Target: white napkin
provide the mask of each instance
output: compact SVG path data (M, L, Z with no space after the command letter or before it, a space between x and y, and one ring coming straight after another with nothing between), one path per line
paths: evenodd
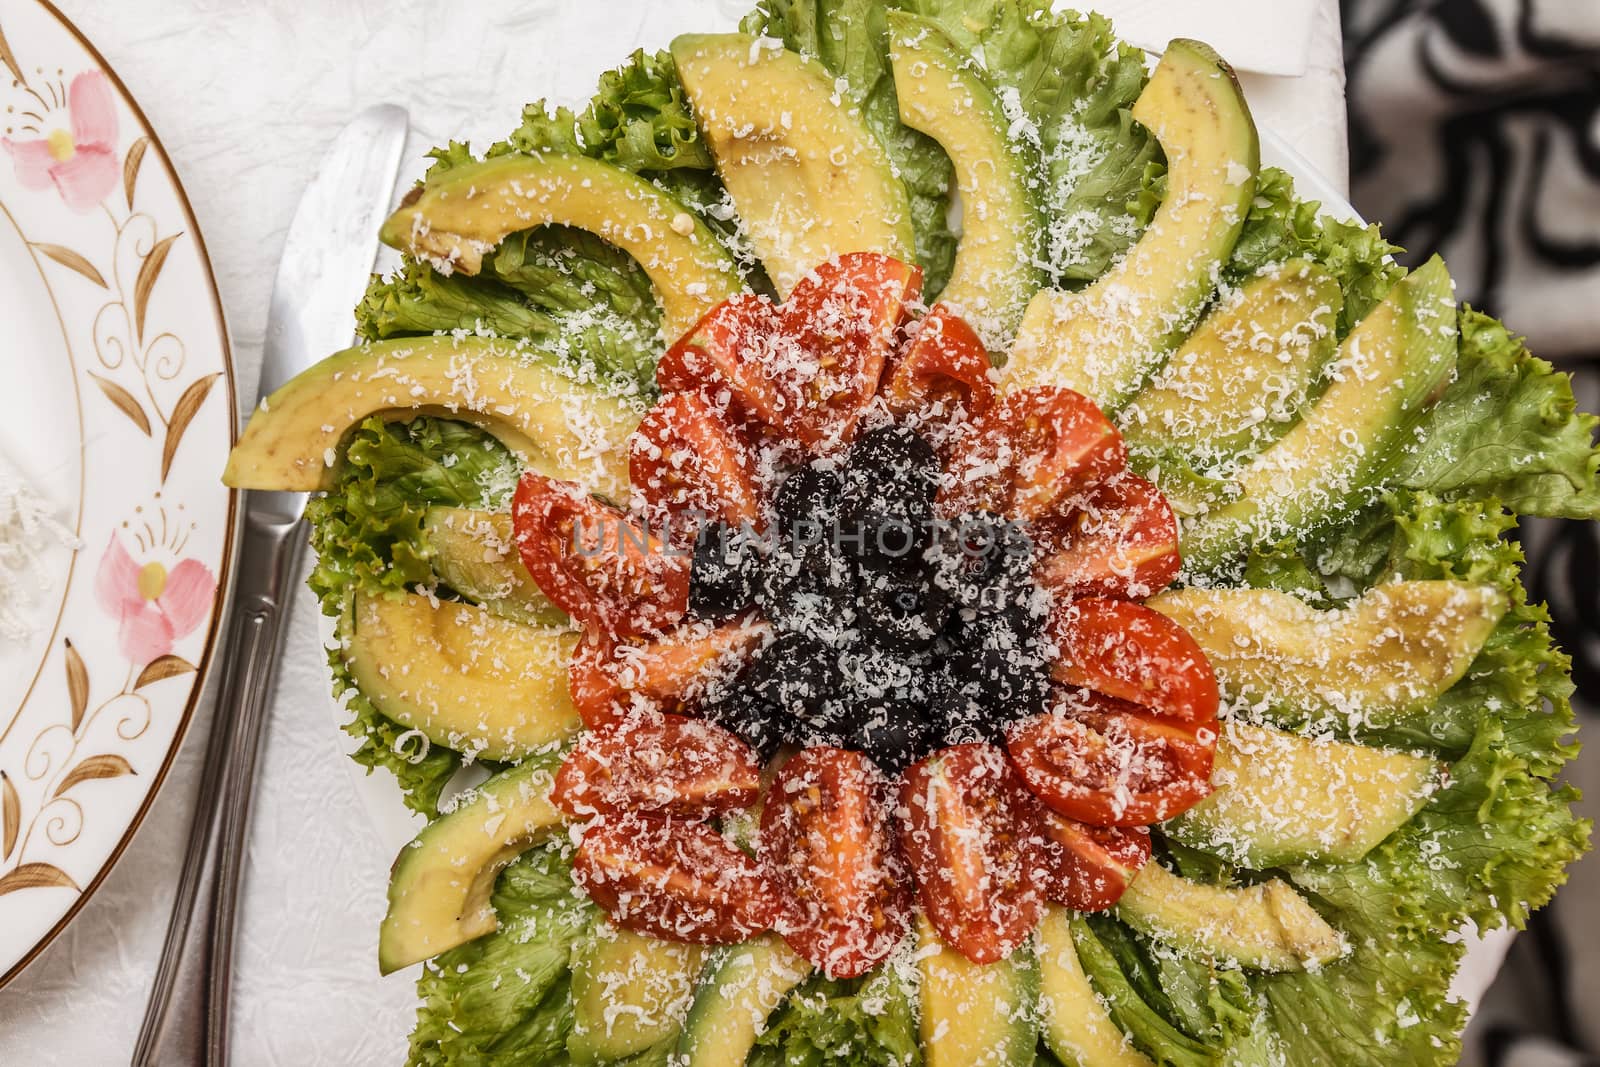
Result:
M1119 36L1140 48L1160 53L1173 37L1190 37L1206 41L1238 70L1277 75L1300 76L1308 69L1316 0L1094 0L1086 5L1112 19Z

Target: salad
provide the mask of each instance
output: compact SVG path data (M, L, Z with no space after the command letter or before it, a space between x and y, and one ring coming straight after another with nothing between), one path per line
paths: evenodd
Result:
M530 105L510 137L481 154L450 143L381 232L406 258L355 309L363 344L330 357L263 401L227 465L233 486L312 491L313 588L342 636L329 661L365 766L387 770L428 824L396 859L378 951L384 974L422 963L413 1064L967 1065L1442 1064L1456 1061L1465 1008L1447 995L1466 929L1523 925L1589 843L1559 773L1575 753L1568 664L1521 585L1518 514L1600 519L1595 418L1577 413L1568 382L1494 319L1456 304L1445 265L1398 266L1377 227L1329 220L1260 159L1255 126L1229 67L1201 42L1174 40L1153 70L1096 15L1052 14L1041 0L765 0L735 34L688 35L609 72L581 112Z

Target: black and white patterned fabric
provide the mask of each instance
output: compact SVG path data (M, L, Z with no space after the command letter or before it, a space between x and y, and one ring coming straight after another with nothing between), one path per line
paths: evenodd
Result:
M1600 0L1343 0L1353 202L1365 217L1385 220L1388 238L1406 247L1412 264L1437 251L1449 262L1461 298L1502 318L1538 353L1574 372L1581 407L1593 411L1600 405ZM1573 867L1571 882L1518 939L1469 1030L1464 1063L1486 1067L1571 1067L1600 1064L1600 860L1592 856ZM1600 523L1533 521L1520 533L1530 559L1527 578L1532 597L1549 601L1561 644L1573 657L1578 707L1591 743L1570 774L1586 793L1585 814L1600 816Z

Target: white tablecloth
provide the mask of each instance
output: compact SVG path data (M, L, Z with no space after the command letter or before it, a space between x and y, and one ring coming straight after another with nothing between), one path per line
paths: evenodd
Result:
M597 75L637 42L660 48L678 31L730 25L754 0L527 0L489 5L449 0L264 0L250 5L221 0L56 0L128 82L176 163L204 230L229 316L243 398L253 394L271 279L289 218L321 148L356 110L381 100L401 103L412 112L414 151L463 135L485 145L513 127L522 103L545 96L574 102L590 93ZM240 1064L375 1064L401 1061L414 1005L410 982L377 975L375 946L391 855L372 832L348 780L329 708L313 603L303 590L293 619L261 772L245 887L244 926L236 979L235 1056ZM204 715L192 726L182 755L133 844L69 929L0 995L0 1063L100 1065L128 1060L168 917L208 723ZM1274 130L1342 188L1346 180L1343 84L1336 0L1317 0L1306 73L1299 77L1244 76L1260 125ZM1111 13L1131 0L1101 5Z

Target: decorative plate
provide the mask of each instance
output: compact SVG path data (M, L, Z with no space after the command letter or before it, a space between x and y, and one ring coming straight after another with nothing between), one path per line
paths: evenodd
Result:
M71 23L43 0L0 0L0 103L5 107L0 152L0 277L6 340L0 359L9 388L0 393L0 483L12 467L38 494L61 530L15 539L37 547L25 579L0 594L14 611L0 643L0 985L13 978L76 913L126 847L166 774L202 691L230 572L236 500L218 479L235 431L234 387L223 314L202 237L172 164L127 88ZM16 520L0 494L0 526ZM0 529L0 552L17 532Z

